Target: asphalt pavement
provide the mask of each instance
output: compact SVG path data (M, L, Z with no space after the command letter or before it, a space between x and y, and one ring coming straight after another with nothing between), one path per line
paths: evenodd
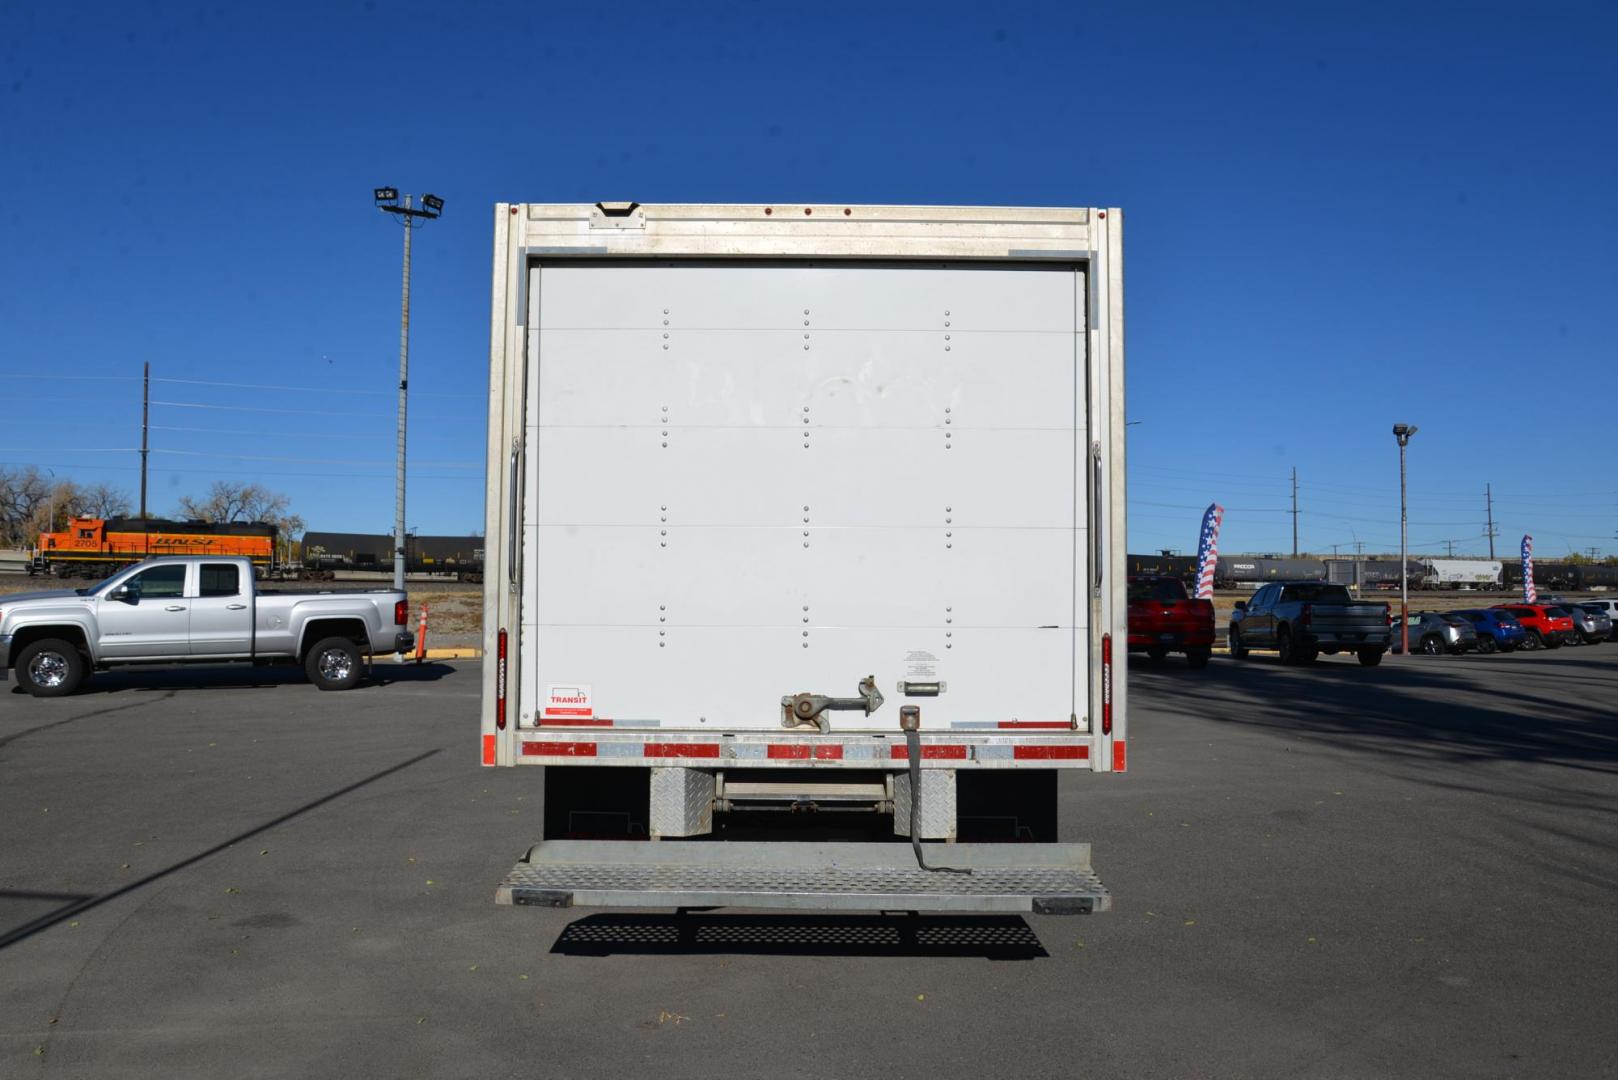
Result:
M1091 840L1114 910L1085 918L621 913L495 907L494 885L539 833L541 771L478 767L476 662L377 668L379 682L348 693L319 693L291 670L187 669L105 675L78 697L43 702L0 688L0 1076L147 1077L918 1077L1594 1077L1618 1072L1617 998L1618 644L1528 655L1390 658L1376 670L1332 658L1305 669L1221 657L1198 673L1178 659L1133 665L1129 774L1064 778L1066 836Z

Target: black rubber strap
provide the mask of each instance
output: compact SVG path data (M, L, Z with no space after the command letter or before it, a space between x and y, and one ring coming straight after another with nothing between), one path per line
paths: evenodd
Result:
M919 867L925 871L971 874L971 868L929 866L923 856L918 824L922 790L920 765L921 753L919 731L912 729L906 732L908 768L910 783L910 818L909 829L913 850Z

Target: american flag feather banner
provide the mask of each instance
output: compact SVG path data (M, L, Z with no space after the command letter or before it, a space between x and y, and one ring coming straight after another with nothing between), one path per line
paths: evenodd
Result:
M1214 578L1218 551L1218 540L1225 509L1216 503L1210 505L1203 516L1198 545L1198 561L1195 596L1199 599L1212 599Z
M1523 588L1523 603L1537 603L1537 590L1534 582L1533 569L1533 552L1531 535L1525 535L1522 540L1521 553Z

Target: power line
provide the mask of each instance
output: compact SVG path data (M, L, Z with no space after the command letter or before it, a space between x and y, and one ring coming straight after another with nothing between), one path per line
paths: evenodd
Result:
M166 449L153 449L151 453L193 457L204 457L234 460L308 464L351 465L386 465L392 463L379 459L334 459L244 455L224 453L213 451L197 451ZM484 467L482 463L439 461L421 462L424 466L436 468L480 469Z
M169 407L291 415L309 415L350 418L356 415L350 412L342 412L236 406L202 403L165 401L153 400L151 404Z
M205 380L166 378L153 378L153 382L174 384L268 391L303 392L330 394L372 395L386 397L391 395L396 391L285 385L252 384ZM418 393L413 396L481 400L484 395L478 394Z

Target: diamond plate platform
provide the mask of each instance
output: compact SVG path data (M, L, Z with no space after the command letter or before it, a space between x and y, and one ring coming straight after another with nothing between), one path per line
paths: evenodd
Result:
M722 906L824 910L897 910L1011 913L1079 914L1109 909L1111 896L1091 868L1089 844L927 844L928 861L935 865L971 868L970 874L921 871L908 844L685 841L634 842L555 840L536 844L496 890L497 904L563 907L673 908Z

